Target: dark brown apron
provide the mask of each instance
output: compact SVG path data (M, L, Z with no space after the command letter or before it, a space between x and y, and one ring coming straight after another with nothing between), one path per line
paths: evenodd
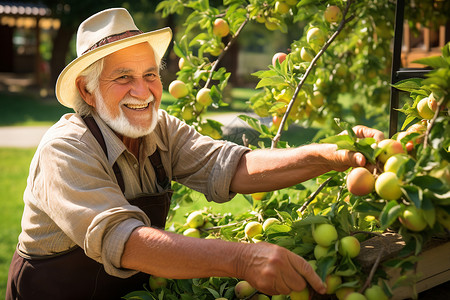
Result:
M119 299L129 292L143 288L143 284L148 282L149 274L139 273L131 277L123 279L109 275L105 271L103 265L86 256L82 248L77 247L66 253L42 259L26 259L20 256L16 251L13 256L9 271L6 294L6 300L26 299L72 299L76 300L93 299ZM163 168L158 149L149 158L155 170L158 184L166 191L159 194L145 194L127 201L143 210L150 219L153 227L164 229L167 216L169 211L172 192L170 188L170 181ZM107 155L106 146L98 126L92 118L85 118L86 123ZM114 169L119 185L124 193L124 187L123 178L116 163Z

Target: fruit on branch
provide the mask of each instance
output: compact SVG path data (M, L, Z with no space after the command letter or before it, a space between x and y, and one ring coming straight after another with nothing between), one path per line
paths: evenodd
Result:
M333 274L328 274L325 280L326 288L326 294L334 294L337 289L338 286L342 283L342 279L340 276Z
M313 96L308 100L310 100L310 104L316 108L319 108L324 105L324 101L325 97L324 97L323 93L317 90L313 92Z
M386 200L396 200L400 198L402 194L400 187L400 183L399 179L395 173L391 172L384 172L378 176L375 182L375 190L378 195L382 198Z
M418 112L419 115L424 119L429 120L433 118L434 114L433 110L429 107L428 103L429 99L428 97L421 99L418 103L416 108Z
M262 294L256 294L249 299L251 300L270 300L270 297L266 295Z
M315 55L315 54L311 49L304 47L302 47L300 51L300 56L303 61L310 62L314 59Z
M273 31L277 29L278 29L278 24L274 22L270 21L266 19L265 24L265 26L268 30Z
M345 299L346 300L367 300L367 299L363 294L356 292L352 292L354 293L350 293Z
M317 260L321 258L322 257L327 256L330 247L326 247L319 245L315 245L314 250L314 256L316 259Z
M367 299L368 300L387 300L389 299L380 286L376 285L372 285L372 286L366 289L364 293L364 294Z
M208 88L203 88L199 90L196 96L196 101L204 106L209 106L213 101L211 97L210 92L211 90Z
M343 15L342 14L341 10L338 6L332 5L331 5L327 7L324 13L324 17L327 22L332 23L336 23L341 21Z
M262 225L258 222L254 221L250 221L252 222L247 223L244 229L245 234L247 237L247 238L251 239L257 235L262 233L263 229Z
M272 120L272 124L275 128L279 128L279 125L280 127L282 121L282 117L276 115L274 116L273 116Z
M423 215L421 210L412 205L406 207L402 214L399 218L400 222L408 229L415 232L419 232L423 230L427 227L427 223Z
M256 193L252 193L251 196L253 200L259 201L263 199L264 199L267 194L267 192L254 192Z
M353 236L347 236L345 237L344 237L340 240L338 249L339 253L343 256L347 256L351 258L357 257L360 251L360 244L358 240Z
M279 53L275 53L272 59L272 65L275 66L276 64L276 60L277 62L277 59L280 64L286 59L287 55L288 54L281 52L277 52Z
M284 295L273 295L271 299L274 300L285 300L287 299L286 297L288 296Z
M184 237L185 236L199 238L200 238L201 234L199 230L195 228L189 228L187 229L183 232Z
M193 119L195 115L194 114L194 109L190 106L184 106L181 111L181 116L183 120L188 121L189 121Z
M438 207L436 210L436 216L437 220L445 229L450 230L450 215L444 208Z
M433 111L433 113L437 110L438 102L435 97L433 93L431 93L428 97L428 104L429 108Z
M282 1L277 1L275 4L274 11L277 13L281 14L285 14L289 12L290 8L290 6L286 3Z
M190 213L187 218L186 221L186 225L191 228L196 228L201 227L204 223L204 219L203 215L201 211L195 211L191 213Z
M291 300L309 300L310 294L309 290L307 287L301 291L292 291L289 295Z
M152 291L154 291L160 288L165 287L166 287L168 282L166 278L154 276L150 276L149 281L149 285Z
M224 37L228 35L230 30L229 31L229 26L226 20L225 20L221 18L217 18L214 22L213 27L213 33L219 37Z
M378 143L377 147L382 149L382 150L377 157L377 158L380 162L385 163L389 157L399 153L405 153L405 152L401 143L395 140L391 139L384 139Z
M341 287L336 290L335 294L338 299L339 300L345 300L347 296L355 291L355 289L351 287Z
M330 224L325 223L323 224L319 224L314 226L313 228L312 235L315 242L320 245L324 247L328 247L337 240L338 236L337 232L334 226Z
M395 154L387 159L386 163L384 165L384 171L387 172L392 172L398 175L400 169L402 165L408 161L409 157L408 155L404 154Z
M256 290L255 288L250 285L247 281L242 280L237 283L235 287L235 294L238 299L242 299L247 297L254 293Z
M307 42L310 46L315 52L318 52L325 42L325 35L320 29L316 27L313 27L308 30L307 35Z
M358 167L352 169L347 176L347 181L346 179L348 189L351 194L359 196L364 196L370 194L374 189L375 183L375 179L372 173L363 167Z
M278 219L274 218L269 218L264 221L262 226L264 231L266 231L269 226L273 224L277 224L281 223Z
M168 88L169 93L174 97L178 99L181 98L182 98L188 95L189 91L186 84L183 81L179 80L175 80L171 82Z
M180 71L186 64L186 63L185 59L181 57L179 60L178 64Z

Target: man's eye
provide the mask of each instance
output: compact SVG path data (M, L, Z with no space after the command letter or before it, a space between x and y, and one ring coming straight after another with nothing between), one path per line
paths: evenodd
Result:
M145 78L152 80L158 77L157 76L155 73L149 73L145 75Z

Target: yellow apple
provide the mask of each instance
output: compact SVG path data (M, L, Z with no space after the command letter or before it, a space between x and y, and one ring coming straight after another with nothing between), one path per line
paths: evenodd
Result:
M429 98L427 97L422 99L418 102L418 103L416 108L418 112L419 115L424 119L425 119L429 120L433 118L434 114L433 110L431 110L428 104L428 102Z
M334 294L337 289L337 288L342 282L342 280L340 276L333 274L328 274L325 281L326 287L326 294Z
M332 5L331 5L327 7L324 13L324 17L327 22L332 23L340 22L343 16L341 10L338 6Z
M189 91L186 84L183 81L179 80L175 80L171 82L168 88L169 93L174 97L178 99L181 98L182 98L188 95Z
M244 229L245 235L250 239L251 239L257 235L262 233L263 229L262 225L258 222L254 221L250 221L252 222L247 223Z
M218 18L214 21L213 28L213 33L218 36L220 37L224 37L228 35L229 33L229 26L227 22L223 19L222 18Z
M203 88L199 90L196 96L196 101L204 106L209 106L213 101L210 95L210 91L212 91L208 88Z
M198 211L193 211L195 212L190 213L187 218L186 221L186 225L190 227L191 228L196 228L201 227L204 223L204 218L202 212Z
M425 219L421 210L416 208L416 207L411 205L407 207L406 207L402 214L399 218L400 222L407 228L412 231L417 232L419 232L423 230L427 227L427 223Z
M199 238L200 238L201 234L199 230L195 228L189 228L187 229L183 232L184 237L185 236Z
M315 242L320 245L324 247L328 247L332 244L337 240L338 236L337 232L334 226L330 224L324 223L325 224L320 224L313 227L312 235Z
M401 143L395 140L391 139L385 139L381 141L377 144L378 148L382 149L377 158L380 162L385 163L389 157L393 156L393 155L401 153L405 153L405 152Z
M275 4L275 12L280 14L284 14L288 13L290 8L288 4L284 2L280 1L277 1Z
M247 281L242 280L237 283L235 287L235 294L238 299L242 299L247 297L254 293L256 290L255 288L250 285Z
M307 62L311 62L315 56L315 54L311 49L304 47L302 47L300 51L300 56L302 60Z
M344 237L340 240L338 249L339 253L343 256L347 256L351 258L357 257L360 251L360 244L358 240L353 236L347 236L345 237Z
M289 295L291 300L309 300L310 292L309 294L309 290L307 287L301 291L292 291Z
M256 193L252 193L251 196L253 199L254 200L258 201L262 200L266 197L267 193L268 192L254 192Z
M268 227L273 224L278 224L281 222L278 219L274 218L269 218L264 221L262 226L264 231L267 230Z
M346 296L345 300L367 300L365 296L362 294L357 292L353 292Z
M368 300L387 300L389 299L380 286L376 285L372 285L372 286L366 289L364 293L364 294L367 299Z
M400 198L402 194L400 187L400 182L396 174L391 172L384 172L378 176L375 182L375 190L378 195L382 198L386 200L396 200Z

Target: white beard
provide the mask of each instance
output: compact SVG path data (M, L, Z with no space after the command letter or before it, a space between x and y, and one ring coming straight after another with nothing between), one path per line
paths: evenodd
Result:
M111 128L116 132L124 136L132 138L138 138L150 134L154 129L158 121L158 112L155 105L153 103L151 122L148 127L137 127L131 124L121 108L119 108L119 116L114 118L110 113L106 105L105 106L105 101L99 89L95 89L94 93L96 101L96 111L100 118ZM138 100L132 97L126 97L120 101L119 106L123 103L127 103L142 104L143 100ZM153 94L144 102L149 103L154 101Z

